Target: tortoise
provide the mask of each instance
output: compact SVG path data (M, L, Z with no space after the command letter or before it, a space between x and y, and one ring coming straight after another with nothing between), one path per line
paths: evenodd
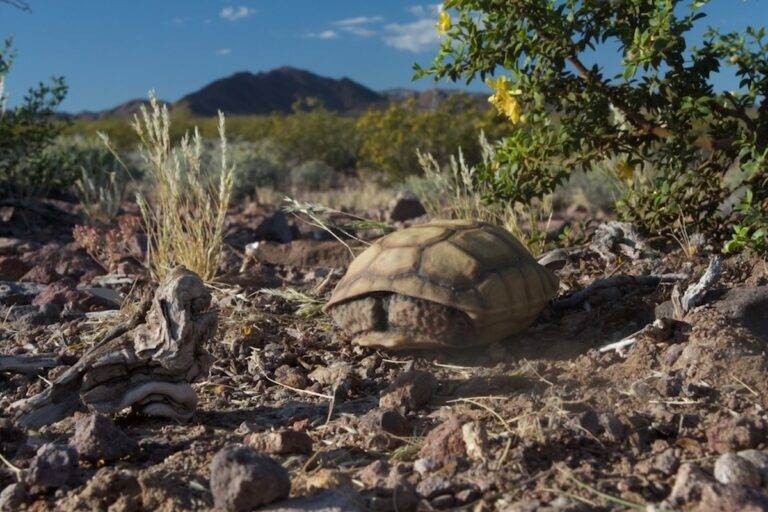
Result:
M459 220L437 220L397 231L379 239L354 259L334 290L325 308L339 327L353 336L353 342L360 345L405 349L476 345L496 342L529 327L558 290L558 279L551 270L540 265L520 242L505 229L483 222Z

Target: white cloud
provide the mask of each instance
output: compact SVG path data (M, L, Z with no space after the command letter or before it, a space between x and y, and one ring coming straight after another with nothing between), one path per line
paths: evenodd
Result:
M361 37L371 37L377 34L377 31L372 29L360 26L345 26L340 29L351 34Z
M234 6L229 6L222 8L219 14L220 18L224 19L231 22L246 18L250 16L255 13L255 9L244 6L232 7Z
M376 16L361 16L349 18L338 20L332 23L333 25L343 27L357 26L382 22L384 18L378 15Z
M321 32L320 32L317 37L321 39L333 39L339 36L338 35L334 30L326 30Z
M437 3L439 4L433 4L413 5L406 8L406 11L415 16L419 17L423 17L430 14L435 15L439 13L443 9L443 4Z
M313 32L307 33L307 37L326 40L335 39L338 37L338 33L333 30L326 30L318 33Z
M216 52L215 52L217 55L226 56L230 55L232 52L231 48L223 48L216 50Z
M385 26L386 33L382 38L387 45L397 49L409 51L415 53L419 53L429 49L438 44L441 38L435 27L436 23L436 19L430 17L421 19L410 23L394 23Z

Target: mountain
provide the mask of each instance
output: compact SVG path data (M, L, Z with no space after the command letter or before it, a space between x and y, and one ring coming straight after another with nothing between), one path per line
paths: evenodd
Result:
M297 101L312 98L317 99L326 109L346 113L358 113L373 107L381 107L393 102L414 99L418 108L427 110L436 108L449 98L464 91L443 89L433 89L418 91L402 88L376 92L348 78L335 79L320 76L310 72L290 67L282 67L270 71L257 73L240 72L212 82L198 90L188 94L175 103L165 103L173 110L185 111L194 116L215 116L219 110L228 115L247 115L291 112L293 104ZM147 99L133 99L110 109L94 112L87 111L76 114L60 114L61 117L79 119L128 118L139 112L140 106L150 104ZM469 97L487 106L485 95L469 93Z
M289 67L283 67L256 74L248 72L240 72L213 82L194 92L183 97L176 105L186 107L192 115L213 116L221 109L225 114L236 115L267 114L274 112L290 112L293 104L298 100L309 98L315 98L329 110L344 112L359 111L378 104L383 104L387 101L382 95L368 88L347 78L337 80L320 76L307 71Z
M148 110L150 106L150 101L146 99L131 99L112 108L94 112L90 111L85 111L74 114L60 114L60 117L71 119L80 119L93 120L107 118L114 118L129 119L140 112L141 106L145 106ZM170 108L172 105L159 99L159 103L166 105Z

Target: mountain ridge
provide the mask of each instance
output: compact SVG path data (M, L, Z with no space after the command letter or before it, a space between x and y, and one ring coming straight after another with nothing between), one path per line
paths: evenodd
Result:
M240 71L213 81L171 103L165 102L171 110L185 110L192 115L206 117L215 116L219 110L230 116L247 115L260 115L291 112L296 102L313 98L329 110L349 114L359 113L370 108L382 107L392 102L413 99L420 109L433 109L448 98L465 91L436 88L420 91L404 88L389 89L382 91L375 91L347 77L337 79L321 76L309 71L288 66L283 66L272 70L258 72ZM135 98L108 109L97 111L86 111L74 114L63 114L64 117L79 119L127 118L138 112L141 106L149 104L148 100ZM478 93L466 93L473 97Z

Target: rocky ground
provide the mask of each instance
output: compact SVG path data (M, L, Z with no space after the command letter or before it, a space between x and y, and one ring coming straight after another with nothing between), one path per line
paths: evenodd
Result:
M223 275L211 292L219 319L217 333L203 344L212 356L209 373L192 384L199 402L189 422L148 418L137 407L106 416L80 411L46 427L23 426L17 410L18 401L56 387L70 367L113 329L141 313L140 300L154 290L142 272L143 241L130 210L115 227L75 228L81 221L71 204L6 202L0 208L0 474L0 510L66 510L154 511L222 509L395 511L451 509L524 511L631 510L768 510L768 419L765 414L768 329L768 267L764 261L741 256L725 259L718 281L708 284L688 312L669 299L698 281L710 265L712 248L703 243L684 249L672 240L639 240L629 231L599 230L593 241L548 255L559 262L560 295L532 328L505 343L456 351L403 353L357 348L322 315L306 318L296 314L296 304L258 290L286 286L320 298L329 294L350 259L347 249L320 230L267 208L248 205L231 213ZM418 207L401 205L391 221L420 222ZM624 347L600 351L607 344L629 338Z

